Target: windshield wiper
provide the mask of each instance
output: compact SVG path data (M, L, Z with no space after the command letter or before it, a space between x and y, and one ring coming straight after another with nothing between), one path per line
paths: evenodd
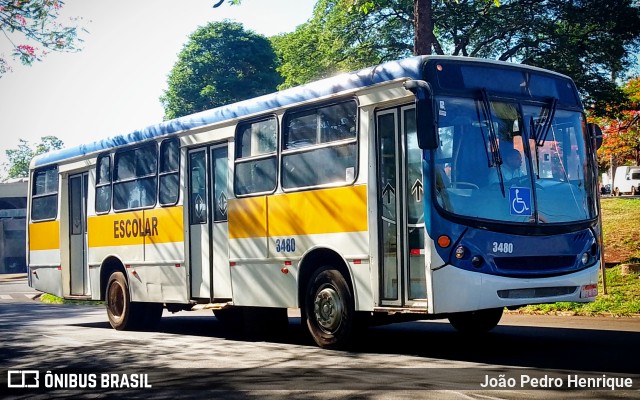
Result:
M552 122L554 118L557 104L557 99L552 97L549 106L549 110L546 117L542 123L538 124L533 124L533 119L532 122L534 130L533 134L536 141L536 146L541 148L545 144ZM542 114L544 109L541 112L540 118L543 118Z
M489 137L491 152L491 163L490 167L496 166L497 173L502 195L505 197L505 193L504 180L501 168L502 161L499 150L498 141L493 122L491 110L491 106L486 89L482 87L481 93L484 114L489 126Z

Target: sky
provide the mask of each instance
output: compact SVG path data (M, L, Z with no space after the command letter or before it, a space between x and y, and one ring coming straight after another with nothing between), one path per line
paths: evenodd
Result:
M5 151L16 148L22 138L35 145L44 136L57 136L68 147L130 132L162 121L164 114L159 98L167 87L167 77L189 35L199 27L213 21L228 19L242 23L246 29L269 37L281 33L293 31L299 25L310 19L316 0L244 0L240 6L230 6L227 1L217 9L211 7L218 0L155 0L151 1L131 0L66 0L60 18L61 23L72 17L82 17L81 25L90 33L83 33L82 51L75 53L50 53L40 62L36 62L30 67L23 66L17 61L12 63L13 71L0 76L0 176L4 174L8 162ZM7 58L12 54L10 43L0 35L0 53ZM35 43L24 42L36 47Z

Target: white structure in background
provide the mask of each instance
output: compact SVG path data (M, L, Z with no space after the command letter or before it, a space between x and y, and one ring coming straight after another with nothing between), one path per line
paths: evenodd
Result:
M619 196L622 194L629 194L633 195L640 194L640 166L618 166L614 176L614 182L612 186L612 194Z

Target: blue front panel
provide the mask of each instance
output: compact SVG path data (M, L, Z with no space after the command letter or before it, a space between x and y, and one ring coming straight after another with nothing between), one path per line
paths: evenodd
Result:
M521 236L503 233L498 233L480 229L469 228L454 245L447 249L438 249L441 256L453 266L466 270L495 275L514 277L539 277L559 275L575 272L592 265L598 260L597 246L593 246L596 241L592 231L588 229L572 233L544 236ZM456 257L456 250L461 247L465 251L461 259ZM590 255L586 264L582 260L584 252Z

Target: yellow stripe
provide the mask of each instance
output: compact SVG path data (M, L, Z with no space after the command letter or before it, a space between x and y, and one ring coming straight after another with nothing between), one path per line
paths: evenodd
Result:
M145 218L158 218L158 234L147 237L149 243L159 243L184 242L184 225L183 206L177 206L175 207L171 207L148 210L145 211Z
M267 209L266 196L249 198L229 200L228 205L229 237L234 238L266 237L267 233L267 226L266 213Z
M31 251L38 250L44 250L59 249L60 245L60 230L59 221L48 221L46 222L33 223L29 225L29 245Z
M316 234L366 231L368 227L367 212L366 186L353 186L276 195L266 198L262 197L256 198L233 200L229 202L229 237L233 239L272 236L270 237ZM268 219L266 216L268 208Z
M89 217L88 222L88 244L89 248L96 247L131 245L139 245L155 243L179 242L184 240L183 223L183 207L177 207L163 208Z

